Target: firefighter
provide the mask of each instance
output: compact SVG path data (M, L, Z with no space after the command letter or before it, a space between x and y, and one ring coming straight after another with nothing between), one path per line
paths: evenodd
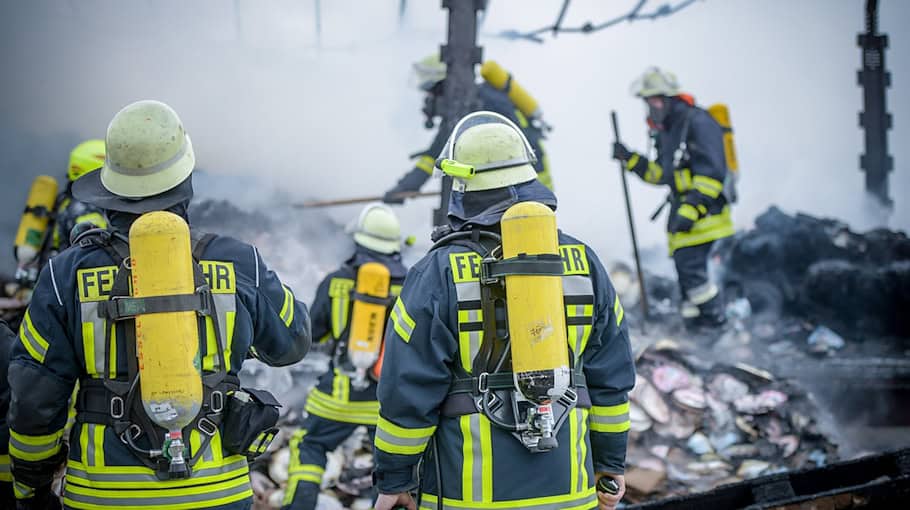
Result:
M0 507L10 509L15 508L15 500L13 494L12 475L10 469L10 460L8 451L9 441L9 427L7 421L10 399L7 377L10 351L17 338L5 321L0 320Z
M617 141L613 149L613 158L623 162L626 168L651 184L668 186L670 209L667 227L670 253L674 260L683 298L681 314L688 327L711 328L722 325L725 321L723 300L720 290L708 277L708 260L714 241L734 235L734 229L725 187L728 174L721 127L708 112L696 106L692 97L681 93L675 75L656 68L649 68L632 86L634 95L643 99L648 109L648 121L656 141L657 158L649 160L646 155L633 152Z
M531 143L538 157L534 165L539 180L552 190L553 186L548 158L543 146L543 141L548 126L542 121L540 111L535 100L528 95L514 80L493 61L488 61L483 66L481 71L485 78L477 87L477 95L481 110L493 111L502 114L521 127L526 137ZM404 198L397 194L418 191L429 178L433 171L435 158L439 155L448 136L442 129L438 129L431 146L426 150L416 155L417 161L414 167L399 180L397 184L385 194L383 201L387 203L403 203ZM436 105L441 100L446 76L446 64L441 61L438 54L433 54L414 64L414 72L420 89L426 93L424 113L427 117L427 126L432 128L433 120L442 113L436 111ZM521 96L516 98L514 92L520 92Z
M77 224L86 223L99 228L107 228L107 221L102 211L96 206L74 199L72 193L73 182L92 171L100 169L104 163L105 153L105 144L103 140L93 139L82 142L71 151L70 156L69 168L67 174L67 185L63 192L58 196L53 235L53 246L55 251L61 251L70 246L70 235L73 229Z
M291 440L289 479L283 509L315 509L326 462L326 453L334 450L360 426L367 426L371 439L374 433L379 404L376 398L376 379L372 376L360 381L349 355L353 333L357 328L353 321L363 319L354 315L356 293L364 274L362 270L368 263L379 264L388 270L388 294L381 310L380 324L385 324L392 301L399 293L406 271L401 259L401 237L398 219L389 207L379 203L367 205L348 229L355 243L355 251L341 267L327 276L319 285L311 310L313 336L321 343L330 343L332 360L328 371L322 375L316 388L309 393L306 408L308 415L300 430L295 433Z
M511 221L523 217L513 211L530 204L552 217L557 204L555 195L536 179L533 150L518 127L494 112L474 112L458 123L443 150L439 168L454 179L448 214L451 230L435 234L436 245L409 271L387 327L386 350L378 392L380 410L375 439L377 509L418 508L409 492L418 489L417 465L426 454L420 488L422 509L489 508L614 508L624 492L623 472L629 422L627 392L634 386L634 368L624 311L604 268L591 248L567 234L556 232L555 218L548 228L526 228L524 236L507 235ZM527 333L532 330L538 344L556 338L549 356L538 356L536 361L553 365L551 384L539 384L554 401L529 405L529 395L517 392L518 368L519 320L531 325L520 338L527 353ZM547 234L553 242L547 257L504 255L513 236L529 243ZM524 292L506 276L504 298L496 274L540 274L556 290ZM598 494L594 486L601 477L616 481L618 495ZM543 302L549 303L544 313L527 316Z
M170 251L167 256L144 259L140 269L132 256L149 240L130 240L147 218L166 218L185 228L195 160L192 146L175 111L158 101L140 101L124 107L109 124L106 141L109 149L102 169L79 178L73 185L74 197L104 210L111 228L89 230L74 241L74 246L51 259L41 272L12 353L10 365L10 453L16 498L21 508L51 508L58 501L49 490L55 469L66 462L64 507L76 509L119 508L153 509L190 508L242 509L252 504L247 456L267 440L269 422L277 421L277 403L262 391L239 387L238 374L245 359L252 356L272 366L285 366L301 360L311 344L308 310L265 264L255 247L227 237L184 230L186 252ZM138 380L138 373L157 367L144 356L163 352L195 374L202 398L192 402L200 407L188 426L163 442L159 419L180 413L170 400L146 402L146 389L168 383L168 376ZM187 260L190 294L143 298L137 284L155 276L145 269L158 266L158 278L173 286L178 260ZM153 342L151 329L140 331L140 321L150 328L149 318L171 314L175 324L188 318L195 345L178 344L176 333L165 330L164 341ZM76 420L69 437L69 452L62 446L68 399L77 380ZM162 245L177 247L177 240Z

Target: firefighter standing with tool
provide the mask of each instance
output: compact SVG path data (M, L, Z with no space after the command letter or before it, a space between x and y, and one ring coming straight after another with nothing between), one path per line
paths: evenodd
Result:
M627 170L634 172L650 184L670 186L670 209L667 227L670 253L674 260L683 297L681 314L687 326L712 328L725 323L724 304L720 289L708 278L708 258L715 240L734 235L734 229L730 208L734 196L732 180L729 175L724 131L712 115L695 105L691 97L681 93L675 75L651 67L633 85L633 93L644 100L647 106L649 124L656 139L657 156L653 161L641 154L632 152L617 140L613 149L613 158L623 162Z
M420 509L500 508L545 509L556 508L613 509L624 493L623 473L629 423L627 393L634 384L634 367L623 309L603 267L591 248L556 229L556 196L536 179L534 151L517 126L499 114L477 111L463 118L455 127L436 165L454 180L448 215L452 227L435 233L436 245L409 271L389 321L385 357L378 389L380 412L374 444L377 464L374 478L380 494L376 509L418 508L409 492L418 489L416 471L421 458L425 456L420 496ZM595 491L598 480L618 494Z
M101 168L105 155L104 140L86 140L71 150L65 190L57 194L57 179L47 175L38 176L32 184L17 234L14 251L18 267L17 276L20 283L28 287L33 285L40 270L49 258L70 245L70 233L78 223L106 229L108 223L101 210L96 207L74 199L72 195L72 185L75 180L90 172Z
M322 375L316 388L309 393L306 408L308 415L302 427L291 439L289 477L283 508L297 510L315 510L326 463L326 452L332 451L355 431L358 426L366 426L373 437L378 414L379 404L376 397L376 386L381 365L383 332L391 305L399 293L406 271L401 259L401 237L399 221L391 209L379 202L366 206L349 228L355 244L355 252L339 269L329 274L319 285L311 311L313 335L318 342L331 342L332 361L328 372Z
M535 151L538 158L533 165L540 181L548 188L553 188L549 163L542 141L550 128L542 119L542 112L536 100L506 71L494 61L487 61L481 67L483 82L477 85L477 93L481 110L493 111L506 117L519 126ZM442 98L446 75L446 65L437 54L428 56L413 65L419 88L426 93L424 112L427 118L425 127L432 128L436 117L441 114L437 105ZM413 169L404 175L393 188L386 193L383 200L387 203L403 203L404 199L395 194L419 191L433 172L435 160L441 151L449 134L439 129L430 147L417 155L417 161Z
M261 453L274 435L278 403L267 392L239 387L238 371L249 354L274 367L299 362L310 346L308 310L263 262L255 247L227 237L189 231L186 221L195 161L192 145L175 111L156 100L131 103L115 115L107 130L107 156L102 170L83 176L73 184L74 197L103 209L112 227L87 231L73 241L74 246L50 260L40 275L10 359L10 451L16 496L20 508L48 508L57 505L49 487L56 468L66 462L64 506L72 509L129 508L156 509L191 508L248 509L252 496L247 459ZM71 432L68 453L62 445L68 398L77 380L76 423Z

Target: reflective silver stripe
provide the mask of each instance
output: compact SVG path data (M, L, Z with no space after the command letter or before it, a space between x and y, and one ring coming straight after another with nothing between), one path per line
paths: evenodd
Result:
M467 317L467 322L478 322L482 321L482 310L478 309L474 309L472 310L465 310L465 314Z
M580 409L576 408L571 411L576 422L577 439L576 448L576 463L579 473L577 484L575 488L576 492L581 492L585 489L584 484L584 477L579 474L587 468L584 463L584 458L583 451L585 447L586 434L583 434L584 426L585 422L584 417L584 412Z
M699 305L706 303L719 294L719 288L711 282L707 282L687 291L687 295L692 304Z
M567 508L596 508L597 502L596 494L593 493L588 495L573 498L567 495L565 501L553 503L535 504L531 501L525 500L517 500L515 504L503 508L510 510L563 510ZM479 507L474 503L459 504L450 500L444 500L443 510L477 510ZM420 510L437 510L437 496L430 494L425 494L420 505ZM510 502L506 501L494 501L495 508Z
M588 276L577 275L562 276L563 282L563 289L564 295L593 295L593 284Z
M43 363L47 353L47 348L36 339L35 339L25 321L23 320L20 330L20 337L23 341L28 342L29 346L40 356L39 362Z
M204 452L203 450L202 461L205 462L210 462L214 461L214 455L211 440L206 445ZM242 461L238 461L232 464L233 465L235 464L239 466L245 463ZM198 470L194 471L194 476L200 472ZM212 469L226 469L224 468L209 468Z
M457 299L459 302L470 301L476 301L481 299L481 288L479 282L462 282L462 283L455 283Z
M230 353L229 332L227 329L227 314L236 312L236 294L212 294L215 305L219 329L222 337L220 341L225 352L226 359ZM220 361L216 355L214 365L220 368Z
M118 473L96 472L89 473L83 470L70 466L66 470L67 475L95 481L114 482L153 483L157 484L161 482L154 474L132 473ZM192 473L194 479L218 475L245 468L247 465L246 459L241 459L222 466L202 469L194 469ZM210 446L207 451L211 450Z
M111 506L115 508L121 507L127 504L131 507L136 506L160 506L169 507L175 505L193 503L202 503L222 498L227 498L238 495L251 490L249 481L234 487L204 493L205 485L192 488L201 492L193 494L169 496L147 497L133 495L129 489L118 489L118 498L95 496L79 493L73 490L67 490L65 494L64 503L68 505L70 501L76 503ZM81 488L78 490L93 491L93 489ZM105 489L98 492L110 492Z
M408 341L413 333L414 329L405 318L406 312L403 302L399 299L392 311L392 318L396 326L402 330L405 334L401 336Z
M429 436L421 438L408 438L392 435L381 427L377 427L376 432L376 438L380 439L392 445L406 447L421 447L426 445L432 436Z
M53 259L49 259L48 263L50 274L51 279L55 293L56 298L59 306L63 307L63 304L55 278Z
M38 445L33 445L21 442L13 435L11 434L9 442L10 447L22 452L30 454L41 454L55 449L59 443L59 436L48 442Z
M255 286L257 289L260 285L259 266L259 259L258 252L255 246L252 246L253 254L255 269Z
M477 355L481 346L482 340L482 331L471 331L463 333L468 337L470 353L470 359L473 360ZM470 370L470 366L466 368Z
M469 423L472 442L472 471L471 475L472 479L472 490L471 497L473 502L481 502L483 499L483 465L484 461L481 442L480 418L480 414L476 413L469 416Z
M593 413L589 414L590 421L593 423L602 425L613 424L621 424L626 422L630 420L629 412L614 416L609 416L597 415Z
M680 311L682 318L694 318L700 316L700 312L699 308L689 301L687 300L681 304Z
M177 152L173 156L162 162L154 165L136 168L130 168L119 165L110 158L106 158L105 165L116 173L129 176L145 176L153 174L172 166L187 154L188 149L191 145L188 135L184 134L184 140Z
M93 332L93 346L94 363L93 367L96 374L103 375L107 351L105 341L105 327L106 321L98 316L99 301L92 302L84 302L80 304L81 310L81 318L84 324L91 324Z
M287 287L282 286L284 293L284 302L283 313L280 313L280 318L282 322L289 326L291 322L293 316L295 301L293 294Z
M88 427L86 432L87 436L85 458L88 466L95 466L95 444L94 446L95 430L96 424L88 423L83 425Z

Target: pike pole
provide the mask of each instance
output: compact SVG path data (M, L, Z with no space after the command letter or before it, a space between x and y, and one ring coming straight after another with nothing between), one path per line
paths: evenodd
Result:
M649 309L647 299L647 294L644 277L642 272L638 245L627 182L626 171L622 162L619 162L619 166L626 208L628 222L630 230L637 275L640 287L640 301L643 315L642 324L642 330L645 330L645 324L649 316ZM620 143L620 137L616 112L611 110L611 119L615 142Z

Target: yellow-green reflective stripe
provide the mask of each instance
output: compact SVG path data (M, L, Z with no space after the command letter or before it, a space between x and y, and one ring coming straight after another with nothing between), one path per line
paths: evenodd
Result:
M627 431L630 427L629 410L629 402L611 406L592 406L589 416L591 430L597 432L603 432L618 433Z
M462 475L462 498L467 501L476 502L487 502L492 501L492 450L490 426L489 420L480 414L472 414L460 417L460 426L463 437L462 452L464 461Z
M626 163L626 170L630 170L636 166L640 159L640 155L636 153L634 153L629 159Z
M670 253L672 254L675 250L683 247L694 246L725 237L732 236L735 232L733 225L729 206L726 206L719 214L708 216L697 221L691 231L674 234L668 234Z
M241 476L231 480L217 483L177 489L163 488L149 490L145 489L131 490L126 489L112 490L83 487L74 483L67 483L64 503L74 508L108 508L112 507L123 510L156 508L181 509L199 508L202 504L215 506L245 499L252 495L248 476ZM159 482L159 486L169 486L169 483Z
M429 174L432 174L435 166L435 160L432 156L428 155L424 155L419 158L415 164L415 168L416 167Z
M656 184L660 182L662 178L663 174L663 170L661 166L654 162L649 162L644 178L647 182Z
M305 482L312 483L317 485L321 485L322 479L321 475L299 473L297 474L290 474L288 480L288 485L292 485L296 486L297 482ZM293 501L293 496L290 500Z
M164 485L150 469L138 466L89 466L76 462L70 461L67 467L66 477L68 481L84 487L103 489L134 488L146 488L150 489L167 488L193 487L205 483L214 483L241 477L248 473L248 466L245 458L234 456L232 461L219 466L200 468L194 469L192 478L183 480L170 480Z
M409 342L410 338L413 333L416 324L407 311L400 297L396 301L395 305L391 314L391 318L395 330L398 334L405 342Z
M426 427L408 428L402 427L380 416L376 427L384 428L383 429L397 437L406 438L429 438L435 433L436 427L435 425Z
M34 495L34 489L23 484L19 482L14 482L14 495L16 499L26 499Z
M107 324L105 321L105 327L110 329L110 343L107 347L109 355L109 377L113 379L117 377L117 339L116 324Z
M38 436L32 436L20 434L11 429L10 431L9 452L13 457L23 460L36 461L47 459L57 453L60 448L63 429L51 434Z
M26 310L24 318L20 327L20 338L24 346L33 359L43 364L48 350L49 344L37 331L34 327L30 315L30 310Z
M11 482L13 481L11 473L10 458L8 454L0 454L0 482Z
M616 317L616 324L618 328L621 324L624 317L624 310L619 299L618 295L616 295L614 303L613 310Z
M581 473L579 489L580 492L584 491L588 486L589 482L588 478L587 463L587 456L588 430L587 425L589 417L589 412L585 409L577 409L580 415L579 418L581 424L580 437L581 458L580 467Z
M377 422L377 426L375 438L375 443L378 448L389 453L408 455L419 454L423 452L428 442L435 432L436 426L413 428L407 428L399 426L379 415Z
M328 419L346 423L369 425L375 425L377 419L378 411L374 414L353 413L349 411L339 411L330 409L315 403L311 405L309 402L306 408L307 413L322 417Z
M580 490L579 486L579 469L585 469L581 462L581 454L579 446L579 432L580 426L578 418L577 408L571 411L571 415L568 420L569 421L570 443L569 459L570 469L570 486L575 490Z
M723 183L715 179L706 176L696 175L693 179L693 185L698 191L711 198L717 198L723 190Z
M532 498L504 501L474 502L443 498L443 509L450 510L518 509L525 510L570 510L583 509L587 510L596 508L596 495L594 487L588 487L583 492L537 498ZM422 494L421 510L437 510L437 496L429 493Z
M294 314L294 297L292 292L286 286L282 285L284 292L284 301L279 316L287 327L290 327Z
M78 216L76 219L74 225L84 222L89 222L99 228L107 228L107 222L104 217L100 214L96 212L91 212Z
M698 212L696 208L690 204L681 204L676 213L693 221L697 221L699 217Z

